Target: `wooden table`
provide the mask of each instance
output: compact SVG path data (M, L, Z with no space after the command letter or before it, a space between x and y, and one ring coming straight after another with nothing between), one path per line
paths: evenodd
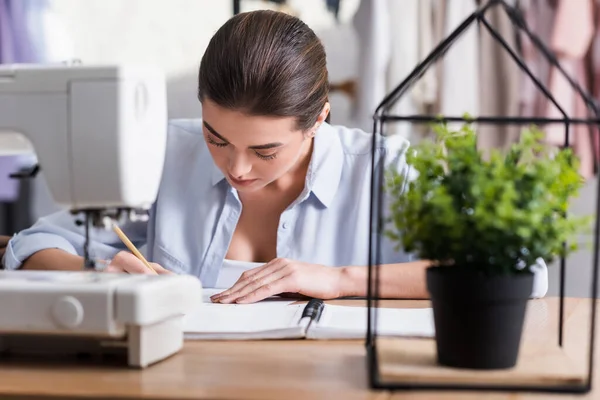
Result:
M283 341L215 342L189 341L180 353L149 368L141 371L115 367L53 363L49 364L9 361L0 362L0 398L125 398L173 399L178 398L213 399L408 399L480 399L483 392L462 393L458 392L388 392L369 389L364 341ZM558 301L554 298L531 301L524 339L536 344L556 340L556 330ZM585 357L590 300L583 299L567 299L565 313L567 330L565 345L575 357ZM595 378L596 390L585 396L551 396L547 394L528 394L493 393L484 397L491 400L508 399L591 399L600 397L600 380ZM387 301L381 306L406 307L428 307L428 301ZM350 301L337 301L332 303L351 304Z

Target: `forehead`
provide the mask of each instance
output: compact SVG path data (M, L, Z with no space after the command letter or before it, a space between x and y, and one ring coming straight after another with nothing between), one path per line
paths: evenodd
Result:
M217 105L207 99L203 102L202 109L202 120L207 123L220 135L225 138L231 143L247 146L258 145L276 142L286 143L294 138L293 133L298 131L295 128L295 118L291 117L278 117L256 116L249 115L242 112L228 109Z

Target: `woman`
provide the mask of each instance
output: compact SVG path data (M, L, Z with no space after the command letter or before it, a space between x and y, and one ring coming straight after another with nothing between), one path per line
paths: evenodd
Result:
M324 48L312 30L295 17L269 10L236 15L219 29L210 42L200 64L198 97L202 104L202 120L172 121L169 126L168 145L160 190L147 223L132 223L121 227L134 243L145 248L147 256L161 273L186 273L198 276L204 286L228 289L213 297L213 301L246 303L283 293L293 293L325 299L366 295L369 235L371 134L329 125L328 78ZM42 219L10 240L4 259L7 269L81 269L84 237L68 212L61 212ZM380 294L385 297L422 298L427 297L424 275L428 261L414 261L383 238ZM112 260L106 270L141 274L147 271L139 259L126 251L117 237L110 232L94 231L91 255ZM376 148L376 161L390 163L406 174L410 171L402 158L408 144L400 139L391 152L389 144Z

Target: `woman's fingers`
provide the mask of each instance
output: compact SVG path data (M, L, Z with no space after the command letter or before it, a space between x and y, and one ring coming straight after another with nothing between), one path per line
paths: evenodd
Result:
M290 279L290 275L284 273L269 282L252 289L252 290L235 299L235 302L239 304L244 304L257 302L278 294L287 291L293 283Z
M154 271L158 274L173 274L173 272L169 270L166 269L159 264L157 263L150 262L149 264L153 267Z
M141 260L131 253L125 251L121 251L115 255L105 270L107 272L124 272L132 274L154 274L154 272L145 265ZM168 274L172 272L165 269L157 263L150 263L156 273L161 274Z
M239 302L240 300L257 291L266 295L267 292L270 293L269 296L279 294L276 291L279 285L275 286L274 283L282 280L286 274L285 268L281 268L261 278L255 279L250 282L240 289L231 293L230 294L219 299L218 302L226 304Z
M212 301L226 303L234 302L239 298L244 296L262 286L266 285L271 282L282 277L282 271L289 261L285 259L275 259L263 266L263 267L255 268L260 270L255 272L256 271L251 270L244 273L236 283L231 288L220 294L213 296Z
M130 253L125 251L121 251L115 255L115 256L112 260L110 265L113 265L125 272L129 273L148 274L152 273L143 262L134 255Z
M247 284L266 275L268 275L275 271L279 268L280 259L275 259L267 263L258 267L248 270L243 273L235 284L230 288L220 293L211 296L211 301L216 302L220 302L220 300L227 296L229 296L233 293L237 292L244 288Z

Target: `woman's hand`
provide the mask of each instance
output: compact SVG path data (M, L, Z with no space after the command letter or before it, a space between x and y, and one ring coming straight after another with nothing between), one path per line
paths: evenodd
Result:
M109 264L104 270L106 272L123 272L133 274L153 274L143 262L131 253L125 251L121 251L116 254ZM172 272L163 268L163 267L156 263L149 263L158 274L171 274Z
M229 289L211 297L212 302L223 303L250 303L259 301L274 295L285 293L294 293L315 298L328 299L340 297L340 291L342 276L342 268L338 268L300 262L282 258L277 258L262 266L244 272L235 284Z

